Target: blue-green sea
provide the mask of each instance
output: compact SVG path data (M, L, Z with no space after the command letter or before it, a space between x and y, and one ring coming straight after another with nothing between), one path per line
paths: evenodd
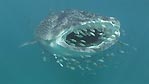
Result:
M0 84L149 84L149 0L0 0ZM107 63L107 67L104 67L94 71L90 71L72 70L60 67L57 63L51 60L47 62L44 62L43 59L44 54L42 54L42 49L38 44L26 46L22 48L18 47L25 42L32 40L34 37L34 31L42 20L51 12L54 11L64 10L66 9L72 9L83 10L99 14L105 16L112 16L117 18L120 22L122 31L120 39L123 43L124 42L130 45L125 48L125 52L121 54L117 54ZM118 49L123 49L123 47L119 47Z

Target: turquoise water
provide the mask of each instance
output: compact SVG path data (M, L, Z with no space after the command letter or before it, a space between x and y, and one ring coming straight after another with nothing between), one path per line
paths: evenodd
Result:
M147 0L0 0L0 59L0 84L149 84L149 56L148 50L149 44L148 34L149 28L148 22L149 16L149 1ZM90 11L96 13L107 16L113 16L119 19L121 23L121 27L125 32L121 39L130 45L126 53L119 57L119 54L112 59L107 68L103 68L93 72L71 71L73 70L64 69L54 62L44 62L42 59L43 55L41 54L42 50L38 45L35 45L22 48L19 48L19 45L33 38L33 32L37 26L44 17L51 11L63 10L64 9L77 9Z

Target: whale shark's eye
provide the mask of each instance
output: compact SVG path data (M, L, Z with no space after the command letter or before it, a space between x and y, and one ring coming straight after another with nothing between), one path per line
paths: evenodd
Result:
M56 60L56 62L60 64L60 66L69 68L73 70L78 68L82 70L90 70L99 66L105 61L105 56L109 53L105 53L106 51L107 50L117 42L120 35L120 24L118 20L113 17L105 17L94 14L88 12L76 10L66 10L59 12L50 14L44 21L42 21L35 33L37 39L42 46L44 46L44 49L50 53Z

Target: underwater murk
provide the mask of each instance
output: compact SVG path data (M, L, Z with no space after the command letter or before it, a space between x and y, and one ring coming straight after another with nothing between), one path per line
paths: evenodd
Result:
M48 15L39 25L35 32L35 36L34 41L25 43L21 46L27 46L25 45L31 44L38 43L45 52L48 52L48 55L52 56L61 67L70 68L68 69L75 70L77 69L82 70L93 70L103 66L105 62L107 57L114 55L114 50L109 48L114 46L118 46L118 44L124 44L119 41L120 33L120 23L117 19L113 17L101 16L100 15L85 11L77 10L63 10L61 11L53 12ZM122 53L124 53L124 51L117 49L118 50ZM43 59L49 58L49 56L47 56Z

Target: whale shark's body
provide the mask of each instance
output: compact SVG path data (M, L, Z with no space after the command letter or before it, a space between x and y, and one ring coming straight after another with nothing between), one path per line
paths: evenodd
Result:
M89 12L76 10L64 10L66 11L55 12L57 13L52 13L43 21L41 23L35 32L35 36L38 42L49 52L56 58L56 62L59 63L62 67L66 67L74 70L74 69L78 68L83 70L87 69L88 70L92 69L92 67L95 67L99 65L103 62L104 62L104 56L101 52L105 51L117 42L120 35L120 22L116 19L113 17L106 17L97 15Z

